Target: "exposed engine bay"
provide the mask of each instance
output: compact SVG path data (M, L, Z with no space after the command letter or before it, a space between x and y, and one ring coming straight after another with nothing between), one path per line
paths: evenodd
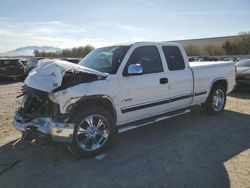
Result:
M25 84L22 89L22 93L19 97L23 96L22 106L20 110L25 118L25 119L30 120L41 117L46 116L56 118L61 118L59 105L51 101L52 100L48 97L49 93L47 92L36 89L29 87ZM100 79L100 77L96 75L77 71L73 70L70 70L65 73L60 86L52 91L52 93L60 91L68 88L82 83L86 83ZM101 78L102 80L104 77Z
M58 104L53 103L48 97L48 93L46 92L31 88L26 85L22 87L22 94L17 97L19 97L23 96L22 105L19 110L19 112L23 115L24 119L28 121L41 117L45 116L57 118L59 117L59 109Z
M52 91L55 92L56 92L79 84L84 83L92 82L92 81L105 79L106 77L99 76L97 75L84 72L73 70L69 70L64 74L61 85L57 88Z

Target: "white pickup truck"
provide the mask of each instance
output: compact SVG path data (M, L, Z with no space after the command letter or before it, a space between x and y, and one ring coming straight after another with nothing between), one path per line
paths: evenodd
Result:
M23 89L23 99L22 106L17 110L13 125L22 132L25 139L38 132L49 135L56 141L71 143L73 150L82 156L92 156L104 151L114 139L115 135L118 133L189 112L191 107L195 105L202 105L209 114L218 114L223 111L226 101L226 94L233 90L235 83L235 66L233 62L197 62L189 63L183 47L177 43L157 42L141 42L128 45L120 45L95 49L77 64L73 64L65 61L49 59L42 60L26 79Z

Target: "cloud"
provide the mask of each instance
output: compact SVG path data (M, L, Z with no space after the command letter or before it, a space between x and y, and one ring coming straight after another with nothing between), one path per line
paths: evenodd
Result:
M11 36L16 35L14 34L16 33L11 30L3 28L0 28L0 36Z
M46 22L24 22L20 23L6 22L2 21L4 22L0 22L0 41L1 45L0 50L1 52L12 50L16 48L21 46L32 45L42 45L55 46L63 48L69 48L75 46L80 46L90 44L97 46L105 45L105 41L98 37L87 37L85 33L86 29L82 27L78 27L74 25L66 24L58 21Z
M191 15L189 16L208 15L225 15L230 14L231 16L232 12L230 11L221 10L217 11L188 11L184 12L186 11L180 12L167 12L163 13L166 15L173 16L187 16ZM250 12L238 11L239 12L235 12L232 14L237 15L246 15L250 14Z
M6 22L2 21L4 22L0 22L0 40L1 46L0 51L5 51L12 50L16 48L21 46L32 45L39 45L56 46L62 48L70 48L76 46L81 46L85 45L90 44L97 47L119 43L141 41L146 39L150 37L152 38L152 30L143 28L137 26L129 25L113 22L97 22L81 25L74 25L58 21L38 22L22 22L14 23L10 21Z
M9 19L6 17L0 17L0 21L5 21Z
M143 41L150 39L152 40L156 38L153 38L159 34L153 29L156 29L151 27L149 28L141 27L137 25L131 25L114 22L98 22L93 25L94 28L99 30L103 33L100 34L102 35L107 39L108 39L114 43L132 42ZM153 32L154 34L154 35L152 34ZM112 34L111 32L112 30Z
M147 6L155 6L156 4L156 2L152 0L138 0L138 2L143 4Z

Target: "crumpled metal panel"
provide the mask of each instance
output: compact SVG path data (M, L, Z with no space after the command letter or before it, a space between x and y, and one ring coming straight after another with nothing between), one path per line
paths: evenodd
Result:
M66 72L70 70L74 70L87 73L105 77L109 74L107 73L103 73L83 66L65 61L52 59L46 59L39 61L37 68L31 71L28 76L25 80L25 84L29 86L30 87L41 90L46 92L50 92L57 88L61 85L63 77Z

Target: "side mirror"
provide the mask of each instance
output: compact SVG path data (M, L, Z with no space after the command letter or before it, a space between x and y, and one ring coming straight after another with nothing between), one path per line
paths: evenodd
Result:
M131 64L130 66L129 64L127 75L139 75L143 74L143 69L141 65L142 64Z

